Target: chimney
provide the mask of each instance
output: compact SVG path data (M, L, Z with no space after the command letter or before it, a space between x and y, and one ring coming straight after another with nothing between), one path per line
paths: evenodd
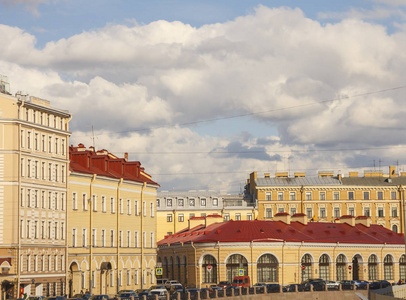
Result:
M124 156L125 161L128 161L128 153L126 152L125 151Z
M351 226L355 226L355 217L351 215L342 215L340 219L340 223L345 223Z
M389 175L390 179L392 177L397 177L396 171L396 167L394 166L389 166Z
M358 172L349 172L349 177L358 177Z
M199 225L205 225L205 217L191 217L188 221L188 226L189 230Z
M295 178L301 177L305 177L305 173L303 172L295 172L294 175Z
M355 218L355 224L361 224L367 227L370 227L371 223L371 218L366 216L359 216Z
M90 146L89 149L89 151L95 152L95 147L94 146Z
M287 178L288 176L288 172L277 172L276 174L275 172L275 177L280 178Z
M264 178L270 178L270 173L264 173Z
M296 213L298 214L294 214L291 218L291 222L297 222L295 221L302 223L303 225L307 225L308 221L307 215L303 213Z
M291 217L289 213L283 212L285 213L278 213L274 215L273 220L274 221L281 221L285 223L286 224L290 224L291 220Z
M218 223L223 221L223 219L221 215L209 215L205 217L205 228L206 228L211 225L215 223Z
M340 180L341 182L342 178L342 174L339 173L338 176L338 180Z

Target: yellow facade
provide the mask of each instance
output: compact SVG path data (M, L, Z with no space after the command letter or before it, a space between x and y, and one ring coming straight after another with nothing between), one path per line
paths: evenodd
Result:
M158 249L158 261L163 267L163 277L177 280L190 287L208 287L221 281L227 280L231 281L238 273L239 268L244 270L244 276L250 276L251 286L257 282L273 282L285 285L293 283L299 283L309 278L321 278L327 280L351 280L356 279L372 281L384 279L393 282L406 278L406 261L403 244L369 243L347 243L303 242L254 240L245 242L237 241L218 241L197 243L189 242L176 242L172 244L169 238L160 242ZM204 232L211 229L207 226L194 235L208 234ZM206 266L211 265L211 272Z
M65 293L66 267L66 230L67 226L66 209L68 157L68 145L70 116L68 112L52 108L49 101L37 98L19 94L14 97L8 94L0 93L0 242L2 281L2 297L19 297L21 292L30 295L60 295Z
M259 178L256 172L252 173L248 184L251 194L258 201L258 219L265 219L272 220L274 215L279 212L296 213L305 213L313 221L330 222L344 215L363 216L365 215L371 217L372 223L380 225L396 232L404 232L403 217L403 206L406 178L403 173L398 177L391 166L389 175L381 172L365 172L363 177L359 176L357 172L351 172L347 178L340 175L335 176L331 173L319 173L319 178L306 177L302 174L296 173L294 177L287 177L287 174L275 174L275 177L271 177L267 173L263 178Z
M69 270L69 295L87 291L97 294L104 294L115 295L118 290L143 288L148 287L155 282L154 272L156 264L156 192L158 185L119 178L112 178L107 176L71 171L69 178L68 216L69 220L68 233L69 256L68 260Z

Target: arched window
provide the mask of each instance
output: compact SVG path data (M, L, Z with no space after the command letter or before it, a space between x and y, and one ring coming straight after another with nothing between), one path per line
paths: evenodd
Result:
M164 257L163 262L163 273L165 278L169 278L168 276L169 272L168 267L168 261L166 257Z
M183 256L182 261L183 272L184 276L184 280L182 282L184 286L187 286L187 281L188 283L187 278L187 261L186 256Z
M305 254L302 258L301 260L302 276L302 282L307 280L311 278L312 270L312 260L310 255L309 254Z
M244 276L248 276L248 263L247 259L243 256L239 254L234 254L229 257L226 264L226 280L231 281L233 281L233 278L239 275L239 270L241 266L244 271Z
M368 260L368 279L371 280L377 280L378 278L377 273L378 275L378 268L377 266L378 260L376 255L371 255Z
M347 260L345 256L346 255L341 254L337 257L336 262L336 275L337 281L346 280L346 264Z
M203 257L202 268L202 282L205 283L217 283L217 263L215 259L212 255L207 255Z
M175 265L176 273L174 277L175 278L180 282L181 280L180 271L181 273L180 264L180 260L178 256L176 256L175 261Z
M275 256L270 254L265 254L260 257L257 263L257 281L260 282L278 282L277 269L278 271L278 262Z
M400 257L399 262L399 276L401 280L406 280L406 257L404 254Z
M393 232L398 233L398 226L397 225L393 225L392 227L392 231L395 231Z
M173 279L174 273L174 268L173 259L172 255L169 259L168 270L168 277L166 278Z
M393 280L393 260L391 256L390 255L386 255L384 259L384 280Z
M329 280L329 264L330 266L329 258L327 254L324 254L320 257L319 262L319 270L320 278L324 280Z

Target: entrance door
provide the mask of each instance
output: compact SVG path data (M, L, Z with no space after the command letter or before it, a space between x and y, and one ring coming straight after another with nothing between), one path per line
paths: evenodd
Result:
M352 280L359 280L359 267L358 258L356 257L354 257L352 263L353 276Z

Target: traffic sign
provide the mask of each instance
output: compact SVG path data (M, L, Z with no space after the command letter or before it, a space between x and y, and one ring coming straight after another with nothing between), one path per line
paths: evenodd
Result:
M303 270L305 270L305 265L302 265L301 268Z
M211 272L212 270L212 265L207 265L206 270L207 268L207 271Z
M156 268L156 275L159 276L163 274L163 268Z
M350 266L349 264L348 269L351 270L352 268L351 264Z
M239 276L244 276L244 269L239 269Z

